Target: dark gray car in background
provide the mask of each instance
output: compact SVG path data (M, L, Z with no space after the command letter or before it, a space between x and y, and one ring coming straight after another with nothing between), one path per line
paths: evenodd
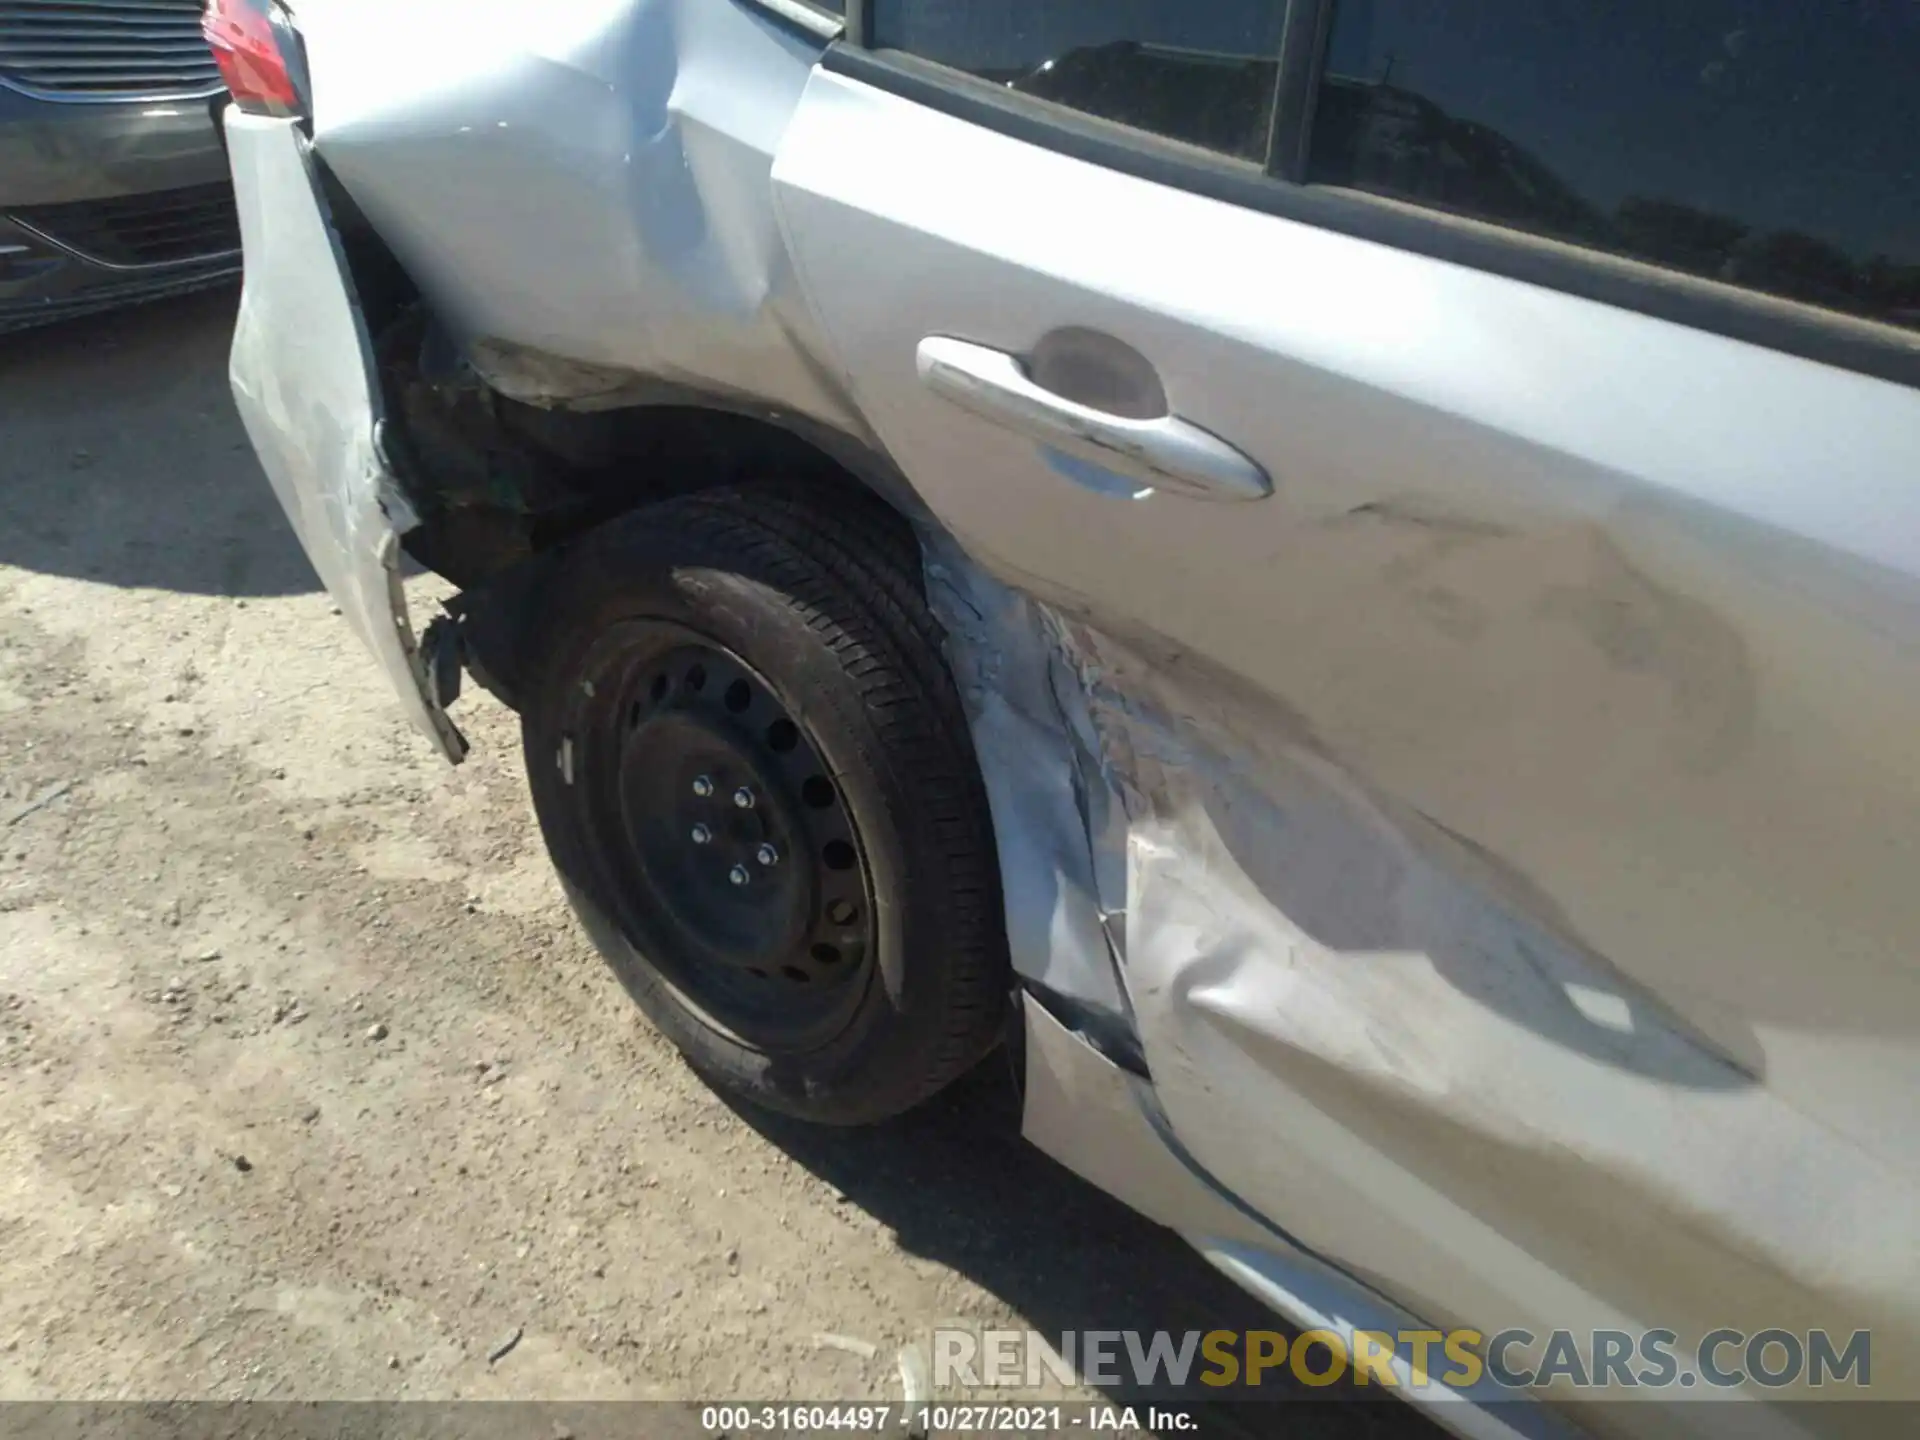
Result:
M0 0L0 331L195 288L238 274L239 239L217 116L226 94L200 29L201 0Z

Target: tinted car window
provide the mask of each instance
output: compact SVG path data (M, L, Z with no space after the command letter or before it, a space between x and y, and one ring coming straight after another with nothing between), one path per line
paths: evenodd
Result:
M1437 207L1898 325L1920 329L1920 0L1337 0L1314 127L1309 178Z
M1275 89L1284 0L940 0L874 0L868 39L874 46L906 51L1028 94L1133 127L1243 159L1264 160Z

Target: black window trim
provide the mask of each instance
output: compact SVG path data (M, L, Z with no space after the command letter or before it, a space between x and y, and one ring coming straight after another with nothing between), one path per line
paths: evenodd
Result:
M1334 6L1333 0L1289 0L1283 22L1273 120L1265 169L1270 176L1294 182L1305 181L1309 143L1320 74L1323 68Z
M1011 91L904 52L863 48L852 39L869 33L868 0L849 0L845 37L827 47L822 67L991 130L1094 164L1246 208L1562 292L1913 388L1920 388L1920 338L1890 326L1616 255L1349 189L1303 183L1313 99L1323 61L1332 0L1290 0L1282 31L1280 72L1267 167L1219 156Z

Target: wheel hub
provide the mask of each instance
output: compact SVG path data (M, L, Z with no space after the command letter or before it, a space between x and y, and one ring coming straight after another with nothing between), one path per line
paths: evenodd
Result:
M802 726L754 670L724 651L676 633L677 643L621 646L581 684L582 766L577 787L591 814L600 853L614 864L638 941L656 963L724 1024L762 1040L816 1030L841 1008L872 965L874 900L853 818L830 771Z

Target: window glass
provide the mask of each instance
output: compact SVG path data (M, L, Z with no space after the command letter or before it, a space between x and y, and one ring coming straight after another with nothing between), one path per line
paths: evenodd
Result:
M1449 210L1898 325L1920 329L1920 0L1337 0L1314 127L1309 178Z
M873 0L868 41L876 47L904 50L1031 96L1242 159L1264 161L1276 82L1284 0Z

